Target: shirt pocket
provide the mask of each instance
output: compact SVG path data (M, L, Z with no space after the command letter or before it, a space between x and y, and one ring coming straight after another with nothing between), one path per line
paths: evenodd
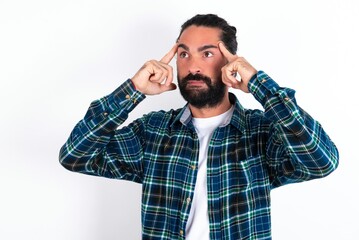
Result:
M242 155L242 158L237 156L238 157L235 161L235 166L234 168L236 172L235 174L238 180L238 184L243 190L247 190L254 189L258 187L262 187L267 184L268 178L263 166L263 160L262 156L258 155L252 156L248 156Z
M250 169L253 167L253 159L247 157L243 150L244 149L236 149L236 150L229 152L223 160L221 168L223 173L230 183L231 186L236 188L239 192L246 191L251 188L251 186L253 179L253 173L256 172Z
M252 194L249 194L253 197L252 202L254 208L268 207L270 203L270 198L269 200L270 192L270 183L268 174L266 170L264 162L265 160L264 156L258 155L248 157L245 161L241 161L242 166L250 177L248 187L248 191Z

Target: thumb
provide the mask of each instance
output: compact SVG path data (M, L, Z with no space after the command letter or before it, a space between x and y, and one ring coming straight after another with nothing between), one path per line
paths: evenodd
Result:
M176 84L172 83L171 84L167 86L168 85L162 84L161 83L160 87L162 94L163 92L175 90L177 88Z

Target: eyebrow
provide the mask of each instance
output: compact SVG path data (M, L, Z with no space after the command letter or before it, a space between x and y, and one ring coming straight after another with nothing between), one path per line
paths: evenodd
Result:
M215 48L219 48L215 45L214 45L208 44L210 45L206 45L199 47L197 50L200 52L208 49ZM182 48L186 50L187 51L189 51L189 47L187 45L183 44L179 44L178 47L178 48Z

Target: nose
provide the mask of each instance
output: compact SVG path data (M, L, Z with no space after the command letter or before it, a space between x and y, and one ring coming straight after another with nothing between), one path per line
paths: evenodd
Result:
M189 70L188 68L189 73L190 73L194 74L199 73L201 72L201 68L199 62L199 60L194 57L192 57L189 62Z

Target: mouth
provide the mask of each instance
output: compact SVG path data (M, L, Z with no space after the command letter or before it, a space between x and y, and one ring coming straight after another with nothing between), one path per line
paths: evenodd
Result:
M188 80L187 82L187 86L196 86L198 87L206 85L206 83L204 81L200 80Z

